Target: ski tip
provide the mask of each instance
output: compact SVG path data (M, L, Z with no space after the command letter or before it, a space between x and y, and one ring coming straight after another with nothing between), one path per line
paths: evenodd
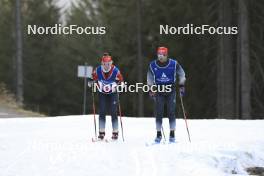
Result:
M108 143L110 141L107 139L103 139L103 140L96 138L92 138L92 142L104 142Z
M173 142L167 141L154 142L156 141L152 142L149 143L147 142L146 141L145 146L148 147L158 145L162 145L175 144L178 142L176 141Z
M147 147L155 145L157 145L161 144L161 142L157 142L153 141L155 142L149 142L151 143L146 142L145 145Z

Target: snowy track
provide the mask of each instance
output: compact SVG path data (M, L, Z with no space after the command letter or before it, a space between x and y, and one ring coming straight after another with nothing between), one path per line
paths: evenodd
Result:
M154 119L123 118L125 142L122 142L121 137L118 142L99 142L93 143L90 139L94 137L93 120L93 116L67 116L69 117L45 118L24 118L0 119L0 176L91 176L101 175L114 176L124 175L129 176L141 176L146 175L150 176L195 175L228 175L232 173L245 174L244 168L252 166L264 166L264 120L246 121L222 120L193 120L189 121L189 126L192 140L189 144L185 126L183 120L177 120L176 144L162 145L157 145L146 147L146 142L151 142L155 136ZM108 117L107 122L107 137L110 138L111 133L110 124L110 120ZM165 135L169 135L167 118L164 122Z

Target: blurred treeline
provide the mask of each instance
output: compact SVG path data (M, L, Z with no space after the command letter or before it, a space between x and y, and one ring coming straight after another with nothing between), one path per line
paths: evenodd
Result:
M179 61L185 70L187 78L185 104L190 118L260 118L264 116L264 1L250 0L199 0L166 0L162 1L156 0L80 0L75 2L67 11L63 11L56 6L55 1L49 0L21 0L22 38L23 43L22 48L23 69L24 107L50 115L82 114L83 97L83 79L77 78L77 66L82 65L86 62L90 65L97 66L103 53L108 51L113 56L114 62L120 69L125 79L129 83L140 81L146 82L146 74L149 62L155 58L156 47L163 45L169 47L169 55ZM17 89L16 40L15 0L0 0L0 81L6 84L9 90L15 93ZM238 26L239 35L159 35L159 24L167 24L171 26L184 26L188 24L201 25L206 24L214 26ZM65 25L76 24L82 26L106 26L107 35L27 35L27 25L52 26L57 23ZM121 105L125 116L153 116L153 103L147 93L143 94L143 103L140 95L129 93L121 94ZM88 113L92 113L92 105L90 89L88 89ZM176 108L180 111L180 106Z

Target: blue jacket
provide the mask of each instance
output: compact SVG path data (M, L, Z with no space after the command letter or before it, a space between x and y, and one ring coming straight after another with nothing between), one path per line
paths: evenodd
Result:
M179 78L179 83L180 85L184 85L186 79L184 70L183 69L179 63L176 60L169 58L166 65L164 66L159 66L156 59L149 64L149 67L147 75L147 84L150 85L172 85L176 84L177 78L178 76Z

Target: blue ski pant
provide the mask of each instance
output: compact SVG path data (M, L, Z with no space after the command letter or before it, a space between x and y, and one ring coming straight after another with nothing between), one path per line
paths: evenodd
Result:
M175 130L176 126L176 92L174 89L172 92L166 93L157 93L157 94L154 99L155 103L155 109L156 125L156 129L157 131L161 131L162 125L162 119L164 115L164 108L166 103L167 109L167 113L169 120L170 130Z
M112 123L112 127L113 131L117 132L118 130L118 119L117 115L118 103L118 97L117 93L105 94L99 92L99 130L100 132L104 132L105 131L106 117L107 111L110 110L111 119Z

